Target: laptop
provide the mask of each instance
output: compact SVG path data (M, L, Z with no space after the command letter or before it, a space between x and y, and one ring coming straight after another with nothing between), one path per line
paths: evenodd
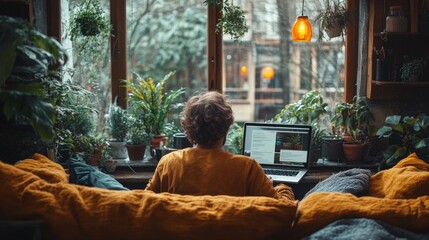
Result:
M244 124L243 145L242 154L253 158L261 165L265 172L273 181L289 183L299 183L308 170L309 162L309 152L311 140L311 126L307 125L297 125L299 124L289 125L276 123L246 122Z

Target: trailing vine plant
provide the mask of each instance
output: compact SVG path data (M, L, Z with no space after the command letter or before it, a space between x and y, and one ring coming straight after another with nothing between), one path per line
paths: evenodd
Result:
M222 18L217 20L216 29L216 33L222 32L225 34L229 34L234 41L239 41L239 39L243 37L247 32L248 28L246 24L245 14L243 10L238 6L234 6L233 0L231 0L231 5L229 0L204 0L204 3L209 5L216 6L222 6Z

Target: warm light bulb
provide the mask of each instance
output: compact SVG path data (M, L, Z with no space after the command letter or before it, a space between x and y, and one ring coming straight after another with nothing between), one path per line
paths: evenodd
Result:
M241 65L240 72L240 76L245 77L247 76L248 71L247 67L243 65L242 67Z
M269 66L262 68L262 76L264 79L268 79L269 80L273 79L275 72L274 68L270 66Z
M311 24L307 16L298 16L292 28L292 40L296 42L307 42L311 41L312 33L312 29Z

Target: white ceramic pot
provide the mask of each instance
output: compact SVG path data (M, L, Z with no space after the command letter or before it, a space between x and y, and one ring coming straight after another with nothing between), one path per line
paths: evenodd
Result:
M125 146L125 142L110 141L109 143L110 143L112 150L112 158L115 159L124 159L128 157L128 154L127 149Z

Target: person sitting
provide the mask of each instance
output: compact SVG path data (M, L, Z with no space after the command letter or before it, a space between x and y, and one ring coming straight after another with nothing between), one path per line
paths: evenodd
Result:
M187 137L194 146L172 152L162 157L159 162L153 176L145 188L158 193L165 192L190 195L220 195L243 196L265 196L279 199L284 198L291 200L295 200L292 189L284 184L279 184L273 188L273 183L265 174L262 168L256 160L247 156L229 153L223 149L229 129L234 120L232 108L227 102L224 95L215 91L208 91L193 96L186 102L180 122Z

